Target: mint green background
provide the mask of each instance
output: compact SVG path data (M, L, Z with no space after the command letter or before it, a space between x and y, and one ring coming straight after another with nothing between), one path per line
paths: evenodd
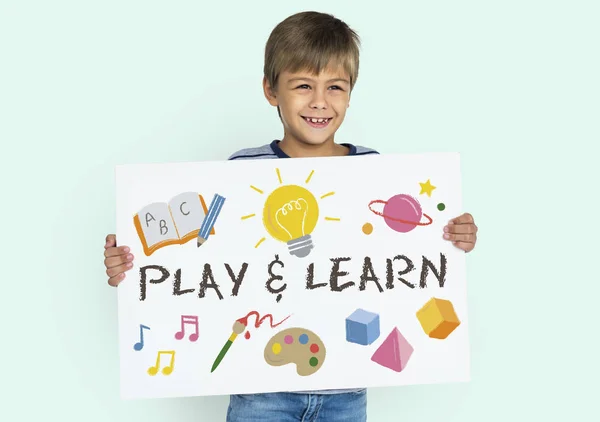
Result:
M598 1L530 1L324 2L242 1L211 4L197 1L6 1L0 7L0 119L2 200L1 393L0 419L12 422L54 419L64 421L223 421L228 401L226 397L123 401L119 397L116 290L106 284L102 255L105 234L115 231L115 164L223 159L237 149L262 144L282 135L276 113L261 95L261 74L264 43L274 25L289 14L310 9L333 12L358 30L363 40L361 72L348 116L337 140L371 146L383 152L459 151L462 155L465 211L472 212L481 231L477 248L468 257L472 381L466 384L401 387L369 390L369 421L530 421L592 420L597 417L599 358L598 191L597 146L600 141L600 7Z

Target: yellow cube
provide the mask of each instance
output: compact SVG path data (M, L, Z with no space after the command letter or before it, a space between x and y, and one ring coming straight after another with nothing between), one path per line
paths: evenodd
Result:
M416 315L425 333L431 338L444 339L461 324L454 310L452 303L448 300L436 298L431 298L416 314Z

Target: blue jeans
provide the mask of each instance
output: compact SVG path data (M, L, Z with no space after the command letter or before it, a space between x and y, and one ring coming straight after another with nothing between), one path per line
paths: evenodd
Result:
M367 395L366 388L357 392L353 392L333 394L304 394L284 392L278 393L247 394L230 396L230 402L227 413L227 422L341 422L365 422L367 418L366 413Z

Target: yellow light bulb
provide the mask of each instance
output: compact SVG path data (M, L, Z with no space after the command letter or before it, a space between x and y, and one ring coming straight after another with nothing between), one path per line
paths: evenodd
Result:
M277 240L287 243L290 254L300 257L308 256L313 247L311 234L317 224L319 213L318 203L313 194L305 188L295 185L284 185L274 190L266 199L263 214L263 224L270 235Z

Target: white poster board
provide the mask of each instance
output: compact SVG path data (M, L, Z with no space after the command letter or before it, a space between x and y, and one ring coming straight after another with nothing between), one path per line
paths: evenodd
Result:
M461 213L461 183L459 154L425 154L126 165L117 166L117 244L129 246L135 257L134 265L118 288L121 393L124 398L173 397L352 388L469 381L469 355L464 252L442 238L444 224Z

